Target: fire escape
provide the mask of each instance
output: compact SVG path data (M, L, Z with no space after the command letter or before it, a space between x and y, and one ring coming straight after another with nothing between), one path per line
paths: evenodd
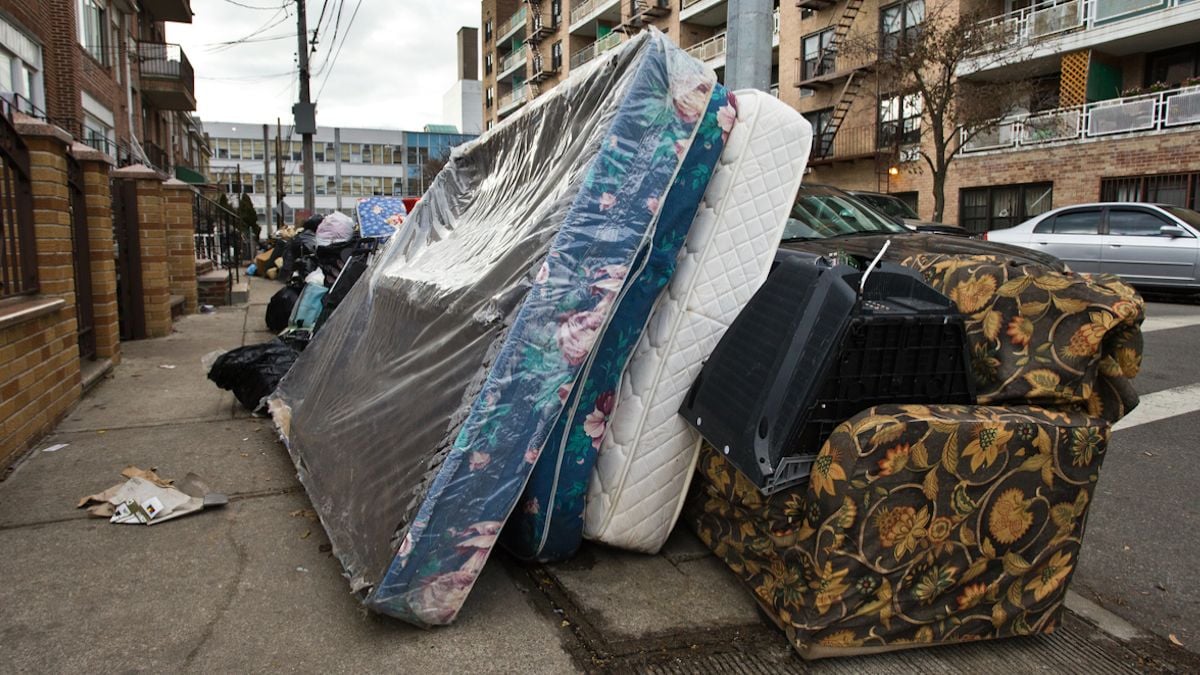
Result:
M548 12L543 12L540 0L525 0L531 20L527 41L533 54L531 74L527 81L530 88L536 88L538 84L557 74L561 69L560 56L557 60L552 56L548 64L543 56L541 47L541 43L553 34L558 27L554 17L550 17Z
M651 20L669 15L671 11L670 0L628 0L630 10L628 19L617 29L631 35L651 24Z
M803 51L801 55L796 86L802 89L814 90L841 87L835 97L832 112L814 142L812 160L814 164L834 162L834 140L872 68L872 57L862 55L838 56L839 48L845 41L865 0L848 0L840 14L835 14L830 22L833 32L830 41L819 51L814 67L805 63ZM837 154L837 159L857 159L875 156L874 135L862 133L862 138L850 138L846 151ZM835 7L838 0L796 0L800 8L818 11Z

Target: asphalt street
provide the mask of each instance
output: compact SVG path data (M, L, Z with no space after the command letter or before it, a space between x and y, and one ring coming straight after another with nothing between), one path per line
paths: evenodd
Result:
M1200 509L1196 497L1200 470L1197 461L1197 441L1200 434L1200 303L1157 301L1147 303L1142 371L1134 381L1143 402L1113 433L1090 515L1079 566L1071 588L1141 629L1169 639L1173 635L1187 650L1200 654L1200 588L1193 579L1200 552Z

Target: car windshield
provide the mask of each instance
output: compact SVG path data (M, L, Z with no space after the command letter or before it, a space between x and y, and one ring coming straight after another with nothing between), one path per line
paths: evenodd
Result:
M908 233L908 229L853 198L837 192L801 187L792 209L783 236L784 241L799 241L865 234L892 233Z
M1200 230L1200 213L1192 210L1170 205L1162 205L1161 207L1170 214L1195 229Z
M919 217L908 204L897 198L885 195L867 194L858 194L854 195L861 201L865 201L868 205L889 216L912 219L919 219Z

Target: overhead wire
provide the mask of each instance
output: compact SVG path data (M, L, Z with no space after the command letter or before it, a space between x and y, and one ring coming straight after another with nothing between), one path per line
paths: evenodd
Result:
M342 36L342 39L333 55L328 68L324 74L321 85L318 90L316 95L313 101L319 101L320 96L328 82L338 57L348 38L358 12L362 4L362 0L358 0L354 10L350 17L345 31Z

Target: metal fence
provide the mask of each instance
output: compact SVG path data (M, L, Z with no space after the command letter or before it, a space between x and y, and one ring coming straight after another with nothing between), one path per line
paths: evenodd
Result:
M220 204L197 193L194 198L194 239L197 258L210 260L216 268L228 270L232 282L240 280L240 269L243 263L254 256L252 236L245 229L236 213Z
M9 101L0 103L0 186L0 298L36 293L38 289L35 237L29 154L26 144L12 124L13 106Z

